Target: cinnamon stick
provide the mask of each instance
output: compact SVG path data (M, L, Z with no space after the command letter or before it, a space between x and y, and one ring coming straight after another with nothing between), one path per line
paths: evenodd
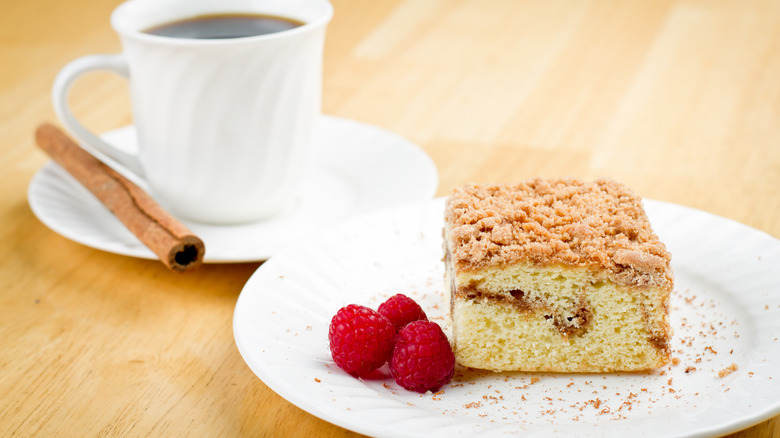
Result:
M36 130L36 143L61 166L100 200L119 220L171 270L180 272L196 268L202 264L205 247L203 241L168 213L142 189L81 148L59 128L49 123L45 123Z

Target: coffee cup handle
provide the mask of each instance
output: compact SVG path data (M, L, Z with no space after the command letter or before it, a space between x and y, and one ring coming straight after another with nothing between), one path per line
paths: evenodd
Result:
M138 156L116 148L83 126L73 114L68 104L68 96L73 83L81 76L92 71L107 70L129 79L129 71L127 63L122 54L110 54L108 55L89 55L75 59L62 68L56 77L52 89L52 99L55 112L61 121L70 132L81 144L86 150L94 155L96 151L112 159L139 177L143 178L143 172Z

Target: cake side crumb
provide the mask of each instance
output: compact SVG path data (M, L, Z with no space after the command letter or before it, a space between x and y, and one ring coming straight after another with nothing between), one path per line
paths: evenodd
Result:
M732 364L720 370L717 374L719 378L723 378L734 372L738 369L738 366L734 363L732 363Z

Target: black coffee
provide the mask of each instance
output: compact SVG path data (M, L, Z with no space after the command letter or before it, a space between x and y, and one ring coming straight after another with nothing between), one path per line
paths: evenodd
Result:
M303 22L284 17L255 14L215 14L195 17L160 25L147 29L144 33L161 36L178 38L201 39L215 39L238 38L268 34L291 29L303 25Z

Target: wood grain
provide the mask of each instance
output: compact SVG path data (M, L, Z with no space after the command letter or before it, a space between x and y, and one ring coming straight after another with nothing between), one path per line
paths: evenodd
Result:
M323 112L371 123L400 134L422 146L434 160L440 172L439 196L470 181L514 181L533 176L610 176L627 184L642 196L686 205L728 217L780 238L780 10L780 2L768 0L641 0L637 1L501 0L334 0L335 14L326 39ZM120 51L107 19L117 0L103 2L38 0L33 2L3 2L0 20L0 168L0 370L0 436L351 436L355 434L309 415L273 393L245 366L232 340L232 312L240 290L259 263L205 266L185 275L171 273L157 262L134 259L90 249L56 235L34 217L25 198L31 177L48 159L32 143L36 125L55 118L49 96L54 75L66 62L80 55ZM74 111L88 127L100 132L132 122L126 82L112 75L96 73L76 83L71 98ZM780 437L780 415L732 435L742 437Z

